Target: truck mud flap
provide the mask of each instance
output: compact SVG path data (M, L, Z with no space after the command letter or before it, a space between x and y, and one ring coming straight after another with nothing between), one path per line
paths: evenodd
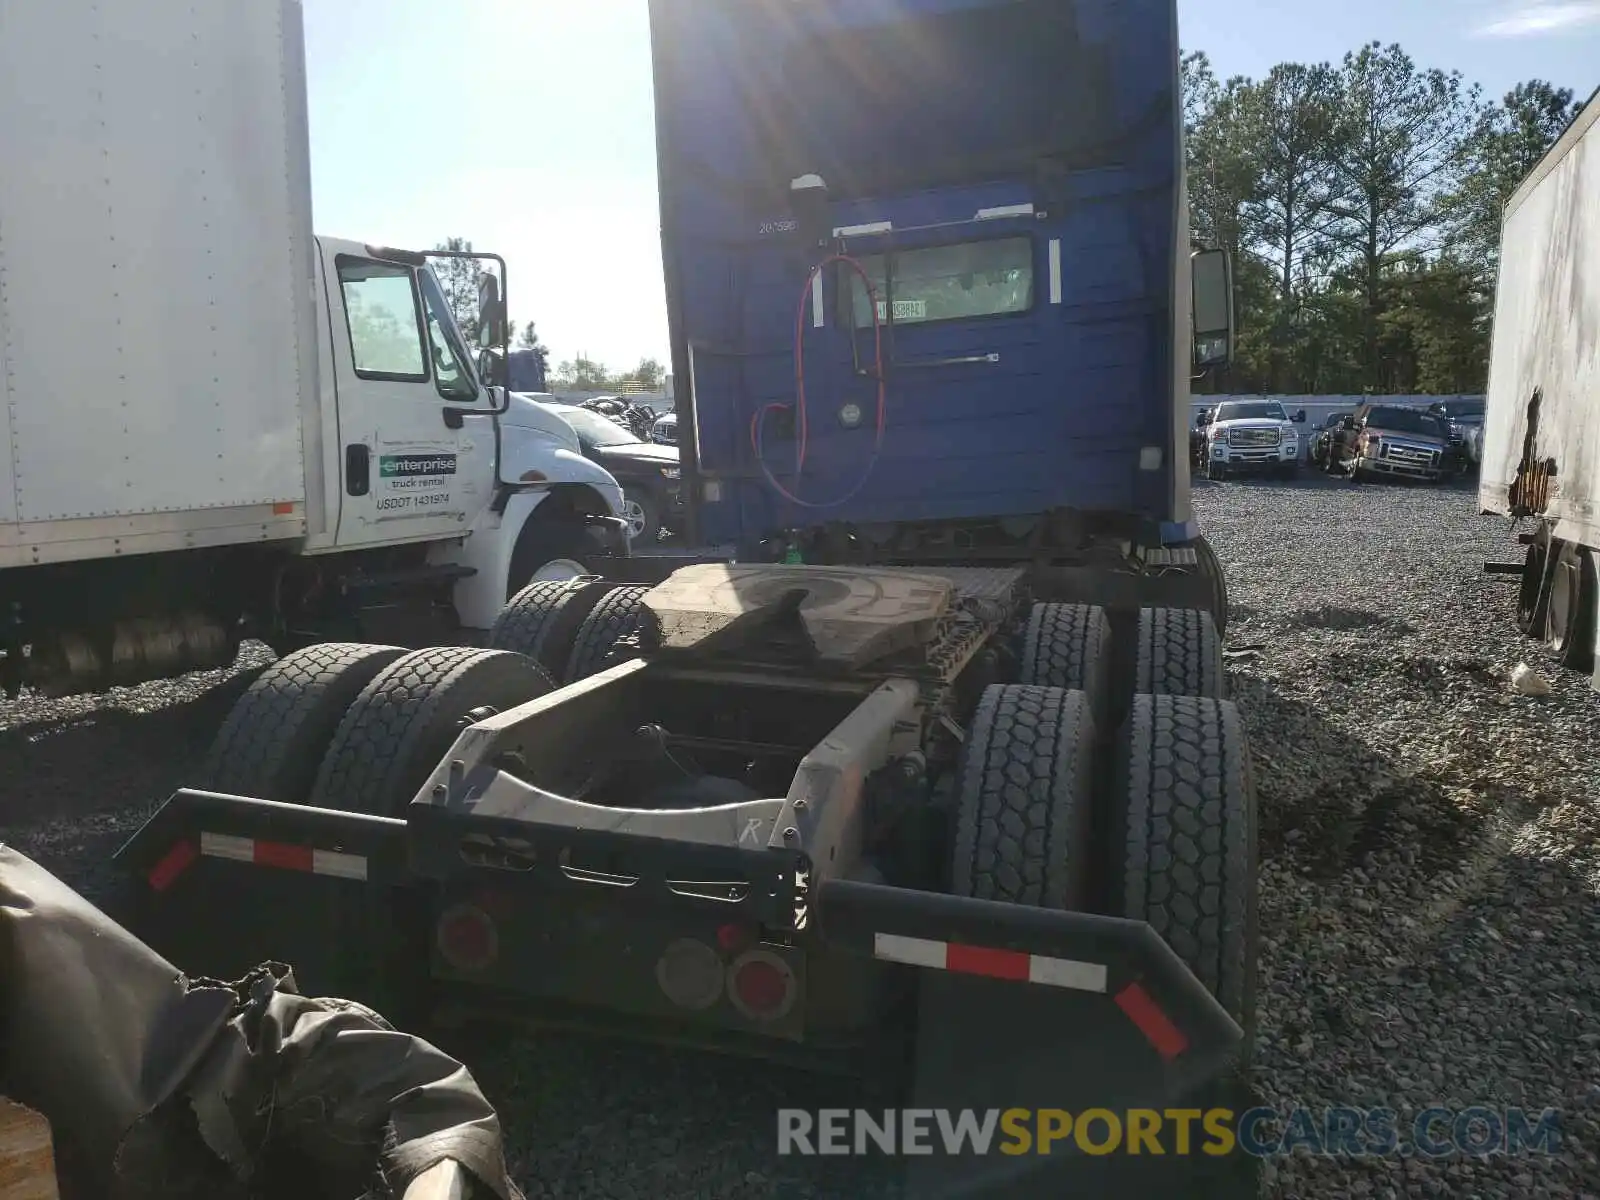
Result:
M372 983L376 954L392 957L407 926L399 909L409 881L404 821L185 789L174 793L113 857L124 878L112 916L153 949L192 974L225 980L240 978L265 960L289 964L303 994L341 996L377 1006Z
M1143 922L1042 909L840 880L826 880L818 888L817 915L821 936L839 949L901 964L917 972L917 1018L910 1107L925 1111L926 1148L904 1158L907 1200L962 1197L1051 1198L1079 1195L1255 1196L1255 1164L1240 1153L1207 1152L1201 1113L1231 1106L1236 1117L1241 1093L1233 1072L1245 1034L1152 928ZM993 1137L986 1151L946 1144L943 1126L958 1130L964 1115L975 1133L990 1123ZM1183 1109L1194 1113L1182 1145L1177 1131ZM1131 1142L1130 1121L1149 1133Z

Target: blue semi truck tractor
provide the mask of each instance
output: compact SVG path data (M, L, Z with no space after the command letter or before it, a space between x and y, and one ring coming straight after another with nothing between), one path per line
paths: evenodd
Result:
M1183 1126L1191 1110L1226 1128L1253 1031L1256 942L1256 806L1244 726L1227 695L1218 634L1227 612L1221 572L1189 509L1187 422L1190 376L1228 358L1233 327L1226 257L1191 249L1184 182L1176 16L1173 0L651 0L663 241L693 553L618 559L577 580L533 583L510 599L486 646L417 650L355 644L315 647L269 666L226 720L202 774L166 802L118 855L130 878L127 922L170 958L233 979L265 957L291 961L305 987L366 1001L414 1027L492 1020L584 1025L827 1069L890 1071L916 1109L1022 1112L1030 1153L908 1156L907 1196L1254 1195L1247 1162Z

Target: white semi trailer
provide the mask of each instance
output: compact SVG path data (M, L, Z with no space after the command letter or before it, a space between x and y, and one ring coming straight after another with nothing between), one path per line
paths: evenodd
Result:
M583 456L571 429L551 409L499 387L504 327L504 262L485 274L481 346L466 346L424 255L313 236L300 0L110 4L81 0L11 0L0 7L0 415L0 671L11 694L25 685L59 693L126 684L231 662L243 637L259 637L279 649L348 636L411 645L473 639L527 580L579 575L601 557L627 555L617 482Z
M1505 206L1481 464L1479 501L1483 511L1530 521L1533 529L1521 535L1528 548L1521 571L1516 617L1523 632L1543 641L1564 666L1591 673L1600 689L1600 592L1595 573L1600 554L1600 104L1593 97Z

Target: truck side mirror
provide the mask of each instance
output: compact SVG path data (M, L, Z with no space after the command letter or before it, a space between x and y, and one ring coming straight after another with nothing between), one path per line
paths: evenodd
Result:
M505 313L497 278L489 272L481 272L478 281L478 343L483 348L503 345L505 341Z
M1358 427L1355 417L1346 417L1342 419L1341 428L1345 430L1354 430Z
M1306 409L1302 408L1297 410L1292 419L1293 423L1301 424L1305 424L1307 420Z
M508 374L506 360L492 349L485 348L480 351L477 361L477 371L480 383L487 387L502 388L508 386Z
M1191 315L1195 365L1202 367L1223 366L1232 361L1234 347L1234 312L1231 261L1227 251L1220 249L1195 251L1191 256Z

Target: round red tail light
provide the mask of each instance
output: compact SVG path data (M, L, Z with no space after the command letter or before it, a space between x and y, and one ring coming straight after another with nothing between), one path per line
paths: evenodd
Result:
M670 944L657 962L656 977L661 990L674 1005L701 1011L716 1003L721 994L723 985L723 968L721 959L711 947L693 939L684 938Z
M488 915L475 906L463 905L447 911L440 918L436 932L436 944L445 962L454 969L465 972L481 971L494 962L498 955L498 937L496 927Z
M798 990L794 974L788 963L776 954L763 950L752 950L739 957L728 970L728 995L737 1010L747 1018L760 1021L774 1021L786 1015L793 1006Z

